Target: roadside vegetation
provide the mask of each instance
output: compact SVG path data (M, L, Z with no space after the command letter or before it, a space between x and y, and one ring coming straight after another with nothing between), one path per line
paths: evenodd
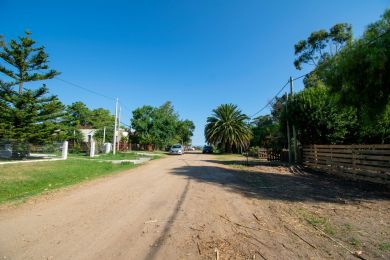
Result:
M191 145L191 138L195 129L194 123L190 120L181 120L178 113L175 110L171 102L167 102L158 107L154 107L146 105L135 109L132 113L131 125L135 132L134 136L132 138L131 142L139 144L148 150L163 150L168 146L178 143L185 145Z
M294 46L296 58L294 64L297 70L308 68L312 71L304 75L304 89L294 94L275 96L270 103L271 109L270 114L250 118L244 114L240 114L243 124L223 123L227 116L216 122L215 113L223 108L224 104L213 111L214 115L209 119L205 131L206 140L222 151L231 152L241 152L241 147L266 148L279 151L287 147L287 122L295 127L298 144L390 144L390 47L390 10L386 10L380 20L367 26L366 30L360 38L352 39L352 26L347 23L336 24L327 30L323 29L312 32L306 39L298 41ZM240 133L246 123L245 128L250 128L253 135ZM237 139L237 134L244 139ZM236 111L240 110L235 106ZM211 124L215 125L212 129Z

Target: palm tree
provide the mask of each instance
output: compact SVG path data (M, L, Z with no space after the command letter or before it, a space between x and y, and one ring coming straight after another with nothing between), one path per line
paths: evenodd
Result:
M248 147L247 146L249 142L252 137L252 133L249 124L247 123L248 117L239 110L237 106L233 104L222 104L213 110L213 115L207 118L207 123L205 129L205 137L207 142L215 145L219 145L223 148L228 152L231 152L233 147L237 149Z

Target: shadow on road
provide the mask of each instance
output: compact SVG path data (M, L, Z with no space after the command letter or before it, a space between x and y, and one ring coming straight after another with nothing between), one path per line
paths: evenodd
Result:
M237 165L238 161L229 161L207 160L207 166L184 166L173 169L172 174L184 176L194 181L214 184L223 186L231 191L240 193L245 196L260 199L271 199L289 201L311 201L341 203L356 202L364 200L390 200L390 193L385 187L357 182L344 180L320 174L315 174L304 172L303 174L281 173L274 173L255 171L251 168L262 164L262 162L238 168L226 168L226 165ZM273 165L266 162L266 166L275 167L280 167L277 165ZM241 166L244 161L240 161Z
M189 189L190 179L188 179L187 183L175 207L173 212L169 218L166 225L165 225L163 230L160 236L156 239L152 245L153 245L153 247L149 252L145 259L155 259L157 254L160 250L164 242L167 238L169 234L173 224L175 221L183 203L184 202L187 195Z

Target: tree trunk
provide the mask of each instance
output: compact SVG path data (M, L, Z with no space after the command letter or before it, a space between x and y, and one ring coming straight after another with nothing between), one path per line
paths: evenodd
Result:
M19 93L21 96L23 89L23 84L21 81L19 84Z

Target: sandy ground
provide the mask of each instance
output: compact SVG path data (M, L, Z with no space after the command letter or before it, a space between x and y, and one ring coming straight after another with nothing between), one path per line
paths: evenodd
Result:
M122 173L32 199L25 204L0 209L0 258L5 259L216 259L218 253L220 259L355 259L359 256L364 259L390 259L390 253L385 247L390 241L390 196L387 190L363 186L356 183L344 183L329 177L301 172L291 173L286 167L255 164L250 167L237 166L237 162L229 160L221 161L214 155L186 154L182 156L170 156Z

